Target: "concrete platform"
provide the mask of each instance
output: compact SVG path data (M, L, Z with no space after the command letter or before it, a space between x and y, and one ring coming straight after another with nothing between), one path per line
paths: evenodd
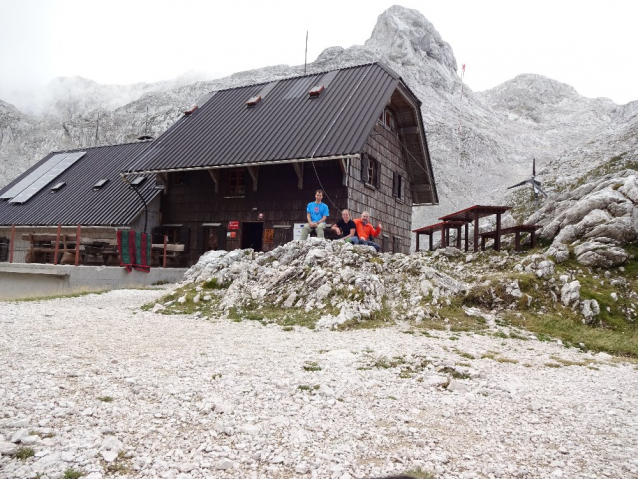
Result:
M130 274L123 267L105 266L72 266L68 265L0 263L0 300L8 300L37 297L55 296L80 292L101 291L107 290L149 286L164 283L176 283L182 280L187 268L152 268L149 274L133 270Z

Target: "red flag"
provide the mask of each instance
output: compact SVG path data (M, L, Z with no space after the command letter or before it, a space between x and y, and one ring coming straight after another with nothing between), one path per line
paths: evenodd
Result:
M465 71L465 63L464 65L463 63L462 68L463 74Z

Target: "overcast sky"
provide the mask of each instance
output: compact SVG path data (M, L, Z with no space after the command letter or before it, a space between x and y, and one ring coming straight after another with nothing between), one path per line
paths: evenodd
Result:
M212 79L239 71L277 64L303 64L306 29L309 31L308 61L312 61L327 47L363 44L369 37L379 15L395 2L382 0L260 1L166 0L0 0L0 99L11 102L16 92L44 84L54 77L78 75L105 84L121 84L167 80L191 71L206 72ZM475 91L489 89L522 73L541 74L573 86L582 95L589 97L607 97L620 104L638 99L638 1L634 0L479 0L404 1L398 4L421 11L452 47L459 65L466 63L466 83Z

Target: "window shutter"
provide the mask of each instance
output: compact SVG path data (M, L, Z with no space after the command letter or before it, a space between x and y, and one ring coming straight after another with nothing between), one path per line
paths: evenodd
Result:
M361 179L364 183L368 183L370 180L368 176L368 169L369 161L370 161L367 154L363 154L361 157Z
M399 197L399 175L395 172L393 172L393 186L392 193L393 197Z
M381 165L377 160L376 164L376 168L375 171L376 177L374 180L374 185L378 188L380 188L381 168Z

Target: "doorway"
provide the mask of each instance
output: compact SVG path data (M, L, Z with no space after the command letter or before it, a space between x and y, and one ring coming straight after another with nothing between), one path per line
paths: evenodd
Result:
M255 251L262 251L263 243L263 234L264 226L262 222L242 222L241 249L251 248Z

